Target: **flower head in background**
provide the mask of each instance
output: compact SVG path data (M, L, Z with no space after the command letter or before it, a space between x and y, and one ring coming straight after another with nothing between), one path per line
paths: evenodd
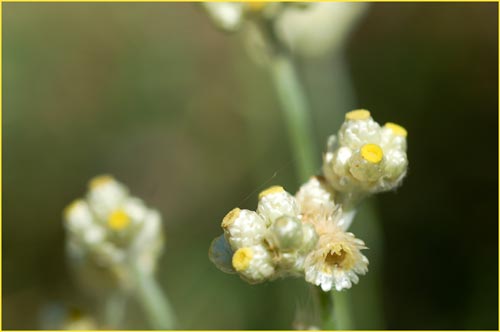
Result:
M374 193L386 191L393 189L400 185L406 173L408 163L406 152L406 143L407 131L402 127L393 123L387 123L382 127L373 120L369 111L365 110L356 110L346 114L345 121L339 131L337 136L330 136L327 151L324 156L323 169L326 178L335 190L344 193Z
M147 273L152 273L163 247L163 239L161 221L161 217L158 211L149 208L139 199L130 195L127 188L110 176L104 175L90 180L87 194L84 199L77 199L64 210L64 224L68 234L67 243L67 251L72 262L78 267L82 266L95 268L100 271L110 272L122 286L130 283L128 267L132 262Z
M80 308L71 306L66 306L60 303L54 302L50 302L43 305L39 313L39 320L40 328L44 330L95 330L100 327L95 318L87 312L82 311Z
M266 34L270 32L274 36L269 39L278 44L285 49L304 57L318 57L335 52L342 48L350 32L369 7L367 3L292 2L204 2L203 5L216 26L226 31L234 32L240 30L245 30L245 39L251 56L258 62L263 62L275 46L266 45L268 38Z
M216 26L226 31L233 32L241 28L245 20L256 16L260 16L270 18L274 17L285 4L278 2L203 2L202 4Z
M329 53L333 53L342 48L348 36L353 29L366 12L368 8L369 3L327 2L311 2L304 6L291 6L286 8L276 19L275 27L276 33L283 42L293 52L305 57L320 57Z

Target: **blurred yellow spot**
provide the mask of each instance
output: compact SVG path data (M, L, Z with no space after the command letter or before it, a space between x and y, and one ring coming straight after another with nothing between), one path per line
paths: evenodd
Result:
M89 188L91 189L95 189L107 183L114 181L114 179L112 176L108 175L103 175L95 177L89 181Z
M407 130L403 127L399 125L394 123L389 122L384 125L387 128L391 129L392 132L396 135L404 137L407 137Z
M83 203L83 200L79 199L76 199L71 203L64 209L63 214L64 218L68 219L70 214L73 213L74 209L78 207L77 206Z
M279 186L273 186L259 193L259 200L268 195L276 193L283 192L285 191L283 187Z
M257 1L255 2L246 2L248 9L251 11L257 12L262 10L266 5L266 2L262 1Z
M365 144L361 149L361 156L367 161L371 163L378 163L382 160L383 156L383 151L379 145L375 144Z
M358 110L354 110L350 112L346 113L345 118L347 120L364 120L368 119L371 115L369 111L368 110L360 109Z
M80 309L72 307L72 308L69 309L68 316L70 317L68 317L70 321L76 321L82 319L84 316L83 312Z
M226 228L230 226L236 219L238 217L241 210L239 208L235 208L228 213L226 215L223 219L222 224L221 223L222 228Z
M109 215L108 220L108 225L111 229L116 230L121 230L128 226L130 223L130 219L126 212L124 210L120 209L116 210Z
M232 260L232 264L236 271L242 271L248 268L248 267L253 256L253 251L249 248L239 248L234 254Z

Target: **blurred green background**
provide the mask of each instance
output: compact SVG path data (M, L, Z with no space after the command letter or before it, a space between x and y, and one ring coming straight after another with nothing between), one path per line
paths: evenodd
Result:
M92 312L95 302L77 289L65 260L61 211L66 204L84 193L87 181L95 175L109 172L128 185L132 192L163 213L168 248L162 258L158 278L174 305L183 329L289 329L299 309L312 301L304 281L287 279L255 286L247 285L236 276L220 272L206 259L209 242L220 233L220 220L232 207L255 208L258 191L269 184L282 184L292 193L298 188L290 148L279 105L266 70L249 60L239 34L229 36L216 30L198 5L169 3L63 4L3 3L3 302L3 329L38 329L41 308L51 303L82 306ZM403 186L394 193L382 194L375 198L384 243L371 244L361 221L355 222L353 231L367 242L371 271L352 289L356 329L498 329L498 9L496 3L374 3L349 39L344 54L356 93L356 108L369 108L378 122L394 121L408 128L410 170ZM346 112L331 81L335 79L338 56L332 55L322 60L299 62L313 110L317 146L323 148L327 136L338 130L338 114ZM382 303L375 318L364 300L364 287L374 283L375 272ZM150 328L142 319L141 309L132 303L127 320L127 328Z

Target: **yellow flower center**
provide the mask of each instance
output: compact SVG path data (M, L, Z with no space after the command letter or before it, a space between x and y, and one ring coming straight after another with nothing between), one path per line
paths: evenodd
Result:
M108 225L111 229L116 230L121 230L127 227L130 223L130 219L126 212L121 209L119 209L114 211L109 215L108 220Z
M112 176L107 175L103 175L95 177L89 181L89 188L91 189L95 189L103 185L111 182L115 180L114 179Z
M283 192L285 191L283 187L279 186L273 186L259 193L259 200L268 195L276 193Z
M68 219L70 214L76 209L78 205L82 204L84 202L80 199L76 199L71 203L64 209L63 214L66 219Z
M332 266L340 266L344 260L346 256L346 252L342 249L338 252L329 252L325 258L325 263Z
M338 243L333 245L327 253L325 257L325 262L326 266L330 269L335 267L344 269L349 270L354 266L354 260L351 253L351 250L343 244Z
M235 208L228 213L226 215L223 219L221 226L222 228L226 228L230 226L236 220L239 215L241 210L239 208Z
M253 251L249 248L239 248L234 254L232 258L232 264L236 271L242 271L248 268L248 267L253 256Z
M369 162L374 164L378 163L382 160L383 156L383 151L381 147L379 145L375 144L365 144L361 149L361 154L362 158Z
M257 1L253 2L246 2L247 6L247 8L251 11L256 12L260 11L266 6L266 2L262 1Z
M369 111L368 110L360 109L358 110L356 110L346 113L345 118L347 120L365 120L369 118L370 118L371 115Z
M394 123L389 122L384 125L387 129L388 128L396 135L404 137L407 137L407 130L403 127L399 125Z

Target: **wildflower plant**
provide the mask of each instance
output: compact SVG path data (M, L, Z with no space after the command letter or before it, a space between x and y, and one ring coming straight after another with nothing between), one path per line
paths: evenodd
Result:
M378 125L367 110L357 110L346 114L345 120L338 133L329 138L323 161L323 175L309 178L318 171L317 162L319 155L316 151L310 113L295 57L310 58L340 53L350 32L366 10L367 3L302 3L244 2L240 3L203 3L217 27L230 32L242 31L251 58L268 69L281 104L298 177L301 182L308 179L294 196L277 185L259 194L259 201L255 211L234 209L223 219L222 226L224 233L212 242L209 252L210 259L224 272L235 273L252 284L289 276L301 276L308 282L319 287L320 291L315 292L320 308L324 328L331 328L333 320L332 307L335 300L336 312L342 312L344 317L335 323L335 328L351 329L347 302L335 295L325 297L323 293L351 288L368 269L368 260L364 254L365 244L348 231L360 202L371 194L397 188L407 169L406 148L406 130L395 124ZM349 77L342 77L342 66L335 69L341 74L337 79L340 89L350 94ZM273 208L269 211L263 208L266 195L273 197ZM348 97L336 96L340 99Z
M159 255L163 248L163 235L161 225L161 217L158 211L148 208L140 199L130 196L127 188L110 176L105 175L94 178L89 183L89 190L85 199L77 199L66 208L64 214L65 224L68 234L67 249L70 261L77 269L81 265L90 268L99 268L108 272L110 278L120 287L126 289L133 288L134 279L131 273L131 264L135 265L149 275L154 272Z
M164 245L161 215L157 210L147 207L141 199L131 196L128 189L108 174L93 178L89 183L85 198L75 200L64 209L64 223L67 233L66 243L69 260L75 271L76 276L85 287L109 298L107 324L115 328L123 315L125 300L129 295L136 295L146 308L154 326L161 328L169 328L172 320L169 304L154 281L154 272L160 255L163 251Z
M314 176L301 186L294 196L279 186L273 186L260 193L256 211L235 208L224 217L221 224L224 233L213 241L209 250L209 258L223 272L237 274L244 280L252 284L287 277L303 277L307 282L320 287L325 293L331 290L340 291L350 288L359 281L359 276L367 273L369 261L362 251L367 248L364 242L348 231L360 201L371 194L391 190L400 185L406 173L408 163L406 153L406 129L391 122L380 127L367 110L357 110L347 113L339 132L329 138L323 161L323 175Z

